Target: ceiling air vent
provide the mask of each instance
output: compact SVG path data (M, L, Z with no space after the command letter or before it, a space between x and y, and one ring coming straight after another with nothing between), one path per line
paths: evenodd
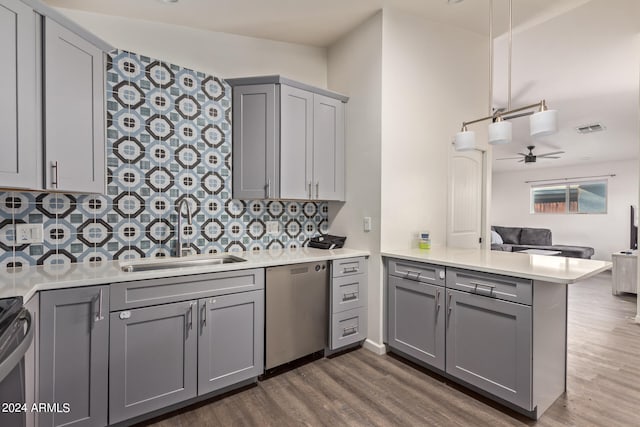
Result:
M583 134L593 133L596 132L603 131L607 128L606 127L599 123L593 123L595 124L591 124L577 127L576 130L578 133Z

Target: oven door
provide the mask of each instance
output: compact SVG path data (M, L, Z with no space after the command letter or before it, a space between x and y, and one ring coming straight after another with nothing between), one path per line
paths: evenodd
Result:
M23 307L0 337L0 426L10 426L23 427L26 422L26 412L30 409L25 407L25 379L24 356L33 339L33 328L29 311Z

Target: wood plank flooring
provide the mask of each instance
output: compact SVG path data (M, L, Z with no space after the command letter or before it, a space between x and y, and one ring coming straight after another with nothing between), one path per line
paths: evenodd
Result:
M389 355L379 356L361 349L330 359L322 359L261 382L257 386L182 412L172 414L143 424L156 427L193 426L499 426L640 426L640 325L635 323L636 298L632 295L611 296L611 274L606 273L569 287L568 391L536 423L473 393Z

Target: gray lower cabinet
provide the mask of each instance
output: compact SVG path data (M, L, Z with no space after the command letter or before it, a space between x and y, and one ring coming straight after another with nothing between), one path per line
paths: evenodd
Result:
M362 257L333 260L331 266L329 347L328 353L361 342L367 338L367 308L368 274L367 259Z
M71 412L43 412L38 415L38 425L42 427L57 426L107 426L109 340L109 321L108 317L109 297L109 286L93 286L89 287L41 292L40 300L39 402L68 404Z
M261 375L264 368L264 349L263 342L264 320L264 290L199 299L198 303L199 323L200 327L198 345L198 394L202 395Z
M169 304L110 313L111 329L109 355L109 420L112 424L163 408L196 396L197 390L197 301L187 301Z
M428 284L420 281L388 275L388 346L441 370L445 370L445 316L444 299L445 291L444 287Z
M447 373L496 396L527 410L532 410L532 307L489 297L447 289L446 368Z

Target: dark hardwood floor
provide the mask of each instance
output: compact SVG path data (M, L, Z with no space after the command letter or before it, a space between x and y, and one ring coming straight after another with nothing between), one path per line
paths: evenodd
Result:
M182 412L145 424L158 427L189 426L358 426L362 425L391 426L516 426L520 425L561 426L640 426L640 325L635 323L636 297L631 295L613 297L610 290L611 274L605 273L569 287L569 308L568 389L536 423L513 412L389 355L379 356L361 349L330 359L322 359L261 382L257 386Z

